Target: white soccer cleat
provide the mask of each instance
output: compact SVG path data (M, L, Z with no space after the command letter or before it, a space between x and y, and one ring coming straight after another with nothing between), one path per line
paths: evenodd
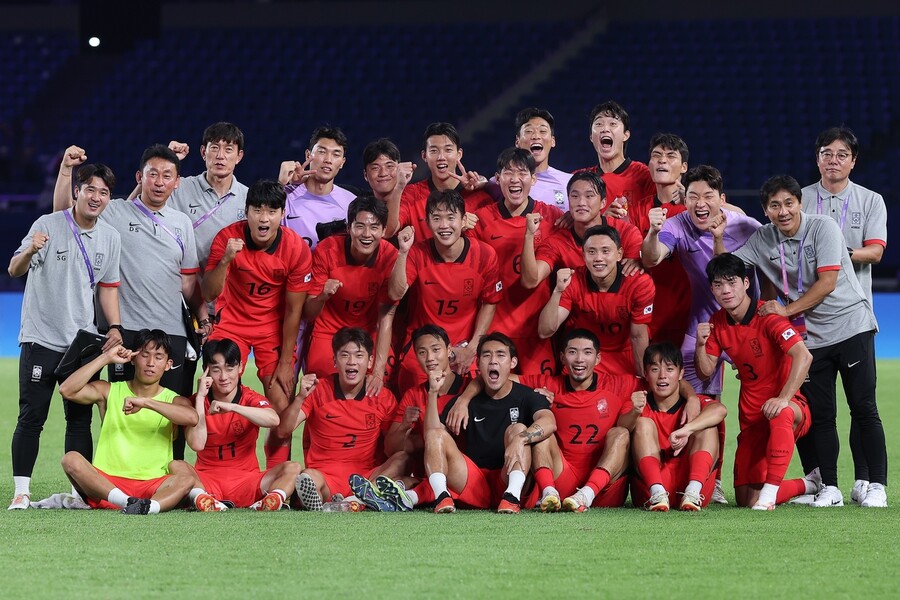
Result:
M815 500L816 496L813 494L804 494L795 497L788 501L787 504L800 505L811 505Z
M842 493L838 487L826 485L815 497L815 499L812 503L811 506L819 508L826 507L838 507L844 505Z
M819 467L817 467L809 473L804 476L804 481L805 480L815 486L815 491L811 492L812 495L818 494L822 489L824 487L823 484Z
M728 501L725 497L723 488L720 480L716 480L714 489L712 493L710 501L713 503L727 505Z
M30 508L30 496L27 494L17 494L13 499L11 503L8 508L8 510L22 510Z
M551 487L544 490L543 494L536 507L542 512L558 512L561 507L561 500L559 496L559 492L554 488Z
M862 504L866 498L869 482L864 480L856 480L850 494L851 500L854 504L862 505Z
M886 491L883 484L875 483L869 483L867 489L864 500L860 504L861 507L872 508L887 508L888 504L887 503Z

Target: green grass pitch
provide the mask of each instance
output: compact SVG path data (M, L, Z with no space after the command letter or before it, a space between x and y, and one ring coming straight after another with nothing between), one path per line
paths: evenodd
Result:
M841 484L848 506L831 510L784 506L769 514L716 506L697 514L651 514L634 509L592 510L583 514L525 514L504 516L474 510L440 517L421 510L411 514L281 512L273 515L238 510L219 514L177 512L144 518L129 518L111 511L0 511L0 594L4 597L120 598L165 597L178 598L325 597L463 597L696 598L899 597L900 587L896 564L900 561L900 494L889 488L889 510L865 510L848 504L853 475L847 439L848 413L845 403L839 409L842 450L840 464ZM32 486L35 499L70 489L59 465L63 444L64 423L60 402L54 400ZM9 446L17 412L17 363L13 358L0 360L0 385L7 396L0 409L0 500L12 497ZM880 360L879 369L880 410L887 434L892 480L896 482L900 433L900 405L892 392L900 387L900 360ZM725 480L726 493L733 502L730 471L735 444L737 383L729 374L725 400L730 411ZM801 475L796 457L788 476Z

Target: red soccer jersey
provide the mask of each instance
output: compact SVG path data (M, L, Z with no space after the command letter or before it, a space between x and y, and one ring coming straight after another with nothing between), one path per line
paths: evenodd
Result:
M256 452L259 427L244 417L232 412L224 412L213 415L208 414L210 403L208 397L205 406L206 416L207 440L204 449L197 452L196 471L213 471L219 469L231 469L249 472L259 472L260 468ZM254 408L271 408L270 404L266 398L248 387L241 385L232 403ZM196 397L191 397L192 404Z
M394 424L403 422L406 409L412 407L420 409L420 415L418 421L413 425L413 429L420 437L422 433L428 392L428 382L411 387L403 396L391 420ZM463 393L471 379L467 377L457 375L447 393L438 397L437 401L438 415L443 414L446 405L454 398Z
M572 228L554 230L539 247L535 243L535 258L548 264L553 271L563 268L575 268L584 265L583 250L584 240L578 236ZM642 243L642 238L636 227L622 220L603 216L599 224L613 227L620 235L623 253L623 258L639 260Z
M398 253L396 248L386 240L382 239L378 248L366 264L355 264L350 253L350 236L341 235L327 238L318 244L313 254L311 297L320 295L328 279L339 279L342 284L337 291L326 303L314 322L314 335L332 337L341 327L360 327L374 337L377 327L379 308L381 304L393 304L388 297L388 285L393 267Z
M772 314L760 317L757 312L763 301L751 305L743 321L735 323L723 308L713 314L710 320L712 331L705 347L707 354L717 357L724 352L732 359L740 377L739 413L741 428L765 417L760 410L766 401L779 395L788 377L792 362L786 353L796 344L802 342L802 338L785 317Z
M656 424L660 449L666 459L673 456L669 438L672 433L681 427L681 420L687 400L682 397L669 409L665 411L659 408L652 393L648 392L647 402L640 416L653 420ZM718 402L714 398L700 394L701 409L705 408L709 403Z
M600 342L601 368L609 373L636 375L630 336L632 323L649 324L652 319L655 287L651 278L645 274L623 277L620 266L614 283L607 291L600 291L585 267L578 267L572 277L571 282L561 296L559 306L570 311L567 329L582 327L596 333Z
M464 237L464 250L454 262L445 262L439 255L433 240L416 243L409 253L407 260L407 278L411 294L407 329L405 341L411 340L412 331L426 324L433 323L441 325L449 335L452 345L471 340L478 310L482 304L495 304L501 301L503 288L496 254L491 247L473 238Z
M527 206L521 216L511 216L502 200L477 211L478 222L474 230L475 237L493 248L497 254L504 291L503 297L497 307L491 330L501 332L513 338L537 337L537 321L540 313L550 296L549 280L544 280L536 289L526 289L521 282L521 256L526 227L526 214L537 213L542 215L540 227L534 238L536 248L549 236L553 229L553 223L563 214L559 209L529 198Z
M337 375L319 379L314 391L304 399L301 409L307 417L304 433L309 432L309 445L305 452L305 463L307 467L316 468L326 467L330 462L357 465L363 473L377 466L378 444L381 435L388 425L396 409L397 402L392 392L386 386L375 398L366 396L364 385L355 398L345 398L339 387Z
M629 213L631 203L655 194L656 186L652 179L649 169L646 164L626 158L624 162L613 172L606 173L601 171L597 165L575 171L575 173L587 171L598 173L603 180L607 188L606 201L604 205L604 211L608 204L617 198L624 197L628 199L629 205Z
M407 186L402 192L399 216L399 225L401 229L407 226L413 226L415 230L415 238L416 242L427 240L433 237L432 231L428 226L425 210L428 195L437 189L430 176L423 180ZM464 198L467 213L475 213L478 209L496 202L487 192L481 190L465 191L461 185L456 188Z
M224 256L228 240L232 238L244 239L245 248L237 254L229 267L223 290L216 302L220 317L219 323L234 329L244 328L256 332L274 329L280 330L284 317L286 303L285 292L305 292L309 290L311 281L311 254L308 246L297 233L281 225L272 244L267 250L258 249L252 240L246 221L239 221L222 229L213 240L207 264L206 271L214 270Z

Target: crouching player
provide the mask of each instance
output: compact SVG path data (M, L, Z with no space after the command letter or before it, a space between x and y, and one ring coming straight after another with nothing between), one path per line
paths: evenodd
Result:
M191 499L200 510L214 510L217 505L213 499L227 500L237 508L252 508L263 511L278 511L294 491L296 477L301 473L301 464L294 462L285 462L264 472L260 470L256 450L259 428L276 428L280 421L278 415L264 396L241 384L242 360L240 348L234 341L227 338L206 343L203 348L204 373L198 382L198 388L194 400L199 423L186 431L186 441L197 454L195 469L200 482L190 493Z
M332 342L336 372L333 376L319 379L313 374L303 376L299 392L281 416L277 435L288 438L300 424L306 422L309 444L305 454L305 468L296 480L296 491L306 510L322 510L323 498L330 499L335 495L350 496L349 478L354 473L373 480L378 474L395 478L406 471L407 454L397 452L379 466L378 443L397 407L397 400L386 386L375 396L366 395L366 374L374 362L372 338L361 328L341 328L335 335Z
M683 495L679 507L682 511L698 511L709 504L715 484L715 472L713 468L720 452L718 426L725 418L727 410L721 403L707 396L700 396L701 411L698 416L686 422L685 410L687 401L680 392L680 383L684 375L683 357L679 349L669 342L648 346L643 357L643 370L648 390L635 392L631 399L636 409L643 409L632 432L632 452L638 475L631 483L632 502L636 506L643 506L652 511L669 511L670 497L678 493Z
M197 416L189 400L160 385L161 376L172 367L171 346L168 335L162 331L144 329L137 333L135 340L136 352L117 345L76 371L60 387L60 393L69 400L81 404L98 404L104 416L93 463L74 450L66 453L62 460L63 469L77 491L94 508L119 508L126 514L150 514L171 510L186 496L193 483L192 477L184 474L169 474L168 467L173 458L172 443L175 425L189 427L197 424ZM130 363L135 367L134 379L124 382L90 381L104 366Z
M783 480L793 453L795 441L808 432L811 419L806 399L798 392L807 375L812 358L800 334L786 318L775 314L760 316L758 311L763 301L754 302L747 292L750 284L743 261L735 255L724 253L712 259L706 269L712 292L721 309L712 315L710 322L698 324L695 359L697 371L704 378L714 373L718 357L726 352L737 368L741 383L739 398L739 432L735 457L734 480L737 504L759 510L770 510L796 496L818 492L822 482L817 469L803 479Z

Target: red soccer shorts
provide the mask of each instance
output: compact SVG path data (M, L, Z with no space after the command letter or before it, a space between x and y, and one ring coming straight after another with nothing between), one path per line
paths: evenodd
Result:
M661 462L661 482L669 495L670 502L673 507L677 507L681 503L676 494L683 492L690 480L690 457L686 453L681 455L664 457ZM636 474L631 480L631 494L633 506L640 508L644 506L650 497L649 486ZM715 486L715 476L716 472L714 468L702 483L701 494L703 507L708 506Z
M562 456L562 470L559 476L554 481L554 485L562 499L572 495L586 483L596 465L596 460L586 464L578 464L570 463L566 458ZM611 482L597 494L591 506L597 508L611 508L623 506L628 495L628 479L625 475ZM523 503L523 507L533 507L539 500L541 492L535 485Z
M138 480L110 475L96 468L99 473L125 494L130 497L149 499L155 494L158 489L170 475L148 480ZM86 499L86 501L93 509L104 509L121 510L121 507L114 505L105 500Z
M273 375L280 357L282 336L282 330L262 330L250 332L246 330L230 329L227 325L223 326L216 326L210 339L217 340L228 338L232 340L239 346L242 359L245 363L252 349L259 379Z
M735 453L734 470L734 487L738 486L765 483L767 476L767 449L769 434L769 420L760 414L759 420L742 427L737 439L737 448ZM794 431L794 437L795 441L806 435L810 427L811 417L809 409L805 399L796 395L792 400L800 409L802 414L801 421Z
M346 497L353 494L349 486L349 477L353 474L358 474L368 479L370 479L376 468L360 466L356 464L337 462L329 462L316 465L307 465L308 468L318 471L323 477L331 495L340 494ZM330 498L323 498L329 502Z
M503 469L483 469L479 467L468 457L464 456L467 466L467 478L465 486L459 492L451 490L451 496L461 504L468 508L481 509L489 509L496 508L499 504L507 485L503 478Z
M246 508L250 506L264 495L260 487L266 472L259 471L255 472L223 468L210 470L198 470L197 472L205 490L219 500L227 500L233 502L236 508Z

